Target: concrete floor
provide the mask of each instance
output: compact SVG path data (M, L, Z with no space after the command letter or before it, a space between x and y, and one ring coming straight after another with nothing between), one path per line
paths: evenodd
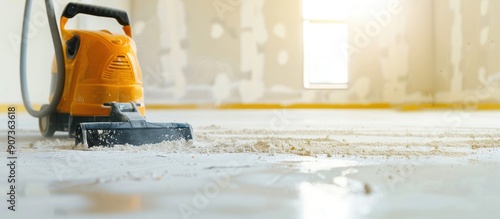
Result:
M18 141L19 153L17 193L18 203L16 214L8 212L4 200L0 213L0 218L56 218L67 216L74 218L294 218L497 218L500 214L499 191L500 179L500 112L433 111L404 113L381 110L264 110L255 111L150 111L147 119L151 121L166 121L189 122L194 126L197 141L188 143L182 142L165 143L141 147L121 146L110 149L101 148L89 150L77 146L61 132L56 138L45 139L38 134L37 121L25 114L19 114ZM0 191L7 191L6 152L0 152ZM0 136L6 136L6 129L1 129ZM6 118L1 117L0 124L6 124ZM0 142L1 147L5 149L5 142ZM0 200L8 199L4 194Z

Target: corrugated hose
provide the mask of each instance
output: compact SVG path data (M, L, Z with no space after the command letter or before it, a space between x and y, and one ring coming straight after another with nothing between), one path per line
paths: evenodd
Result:
M22 98L25 107L29 114L38 118L46 116L56 111L57 106L61 99L64 88L65 72L64 55L62 45L55 14L52 0L45 0L47 15L54 47L57 66L57 77L55 90L52 99L46 108L39 110L35 110L32 105L29 95L27 80L27 53L29 33L30 17L32 5L32 0L26 0L22 32L20 64L20 77Z

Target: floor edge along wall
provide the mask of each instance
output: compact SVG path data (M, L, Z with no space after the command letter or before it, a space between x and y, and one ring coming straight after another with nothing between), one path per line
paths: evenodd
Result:
M446 109L464 109L469 111L480 110L500 110L500 103L482 103L471 106L464 105L463 103L448 103L426 104L397 104L381 103L359 104L294 104L285 105L283 104L269 104L265 103L257 104L236 104L223 104L219 105L209 104L177 104L173 105L163 104L147 104L147 110L204 110L208 109L221 110L254 110L277 109L391 109L403 111L435 110ZM25 106L18 104L0 104L0 112L7 112L8 108L13 106L16 107L18 112L26 112ZM35 108L39 108L41 106L35 106Z

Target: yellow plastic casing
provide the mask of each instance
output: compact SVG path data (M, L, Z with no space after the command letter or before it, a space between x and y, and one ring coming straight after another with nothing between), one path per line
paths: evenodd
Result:
M62 17L60 22L64 53L65 57L65 86L62 98L57 108L58 113L68 113L72 116L109 116L110 108L103 105L104 103L113 102L134 102L138 104L138 108L143 117L145 114L145 110L141 69L136 54L136 46L132 38L132 32L130 26L123 26L124 34L114 34L108 31L66 30L65 28L68 18ZM67 49L66 42L76 35L79 37L80 42L78 50L75 56L72 58L67 57Z

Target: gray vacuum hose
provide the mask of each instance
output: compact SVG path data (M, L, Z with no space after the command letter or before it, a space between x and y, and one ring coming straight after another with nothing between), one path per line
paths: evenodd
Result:
M47 108L45 108L39 111L35 110L31 104L27 82L27 74L26 70L27 66L27 49L28 45L30 17L32 5L32 0L26 0L22 33L20 67L20 77L22 98L25 107L29 114L38 118L46 116L56 111L57 106L61 99L64 90L65 70L64 55L60 36L58 28L52 0L45 0L48 21L54 46L57 65L57 79L55 92L50 103Z

